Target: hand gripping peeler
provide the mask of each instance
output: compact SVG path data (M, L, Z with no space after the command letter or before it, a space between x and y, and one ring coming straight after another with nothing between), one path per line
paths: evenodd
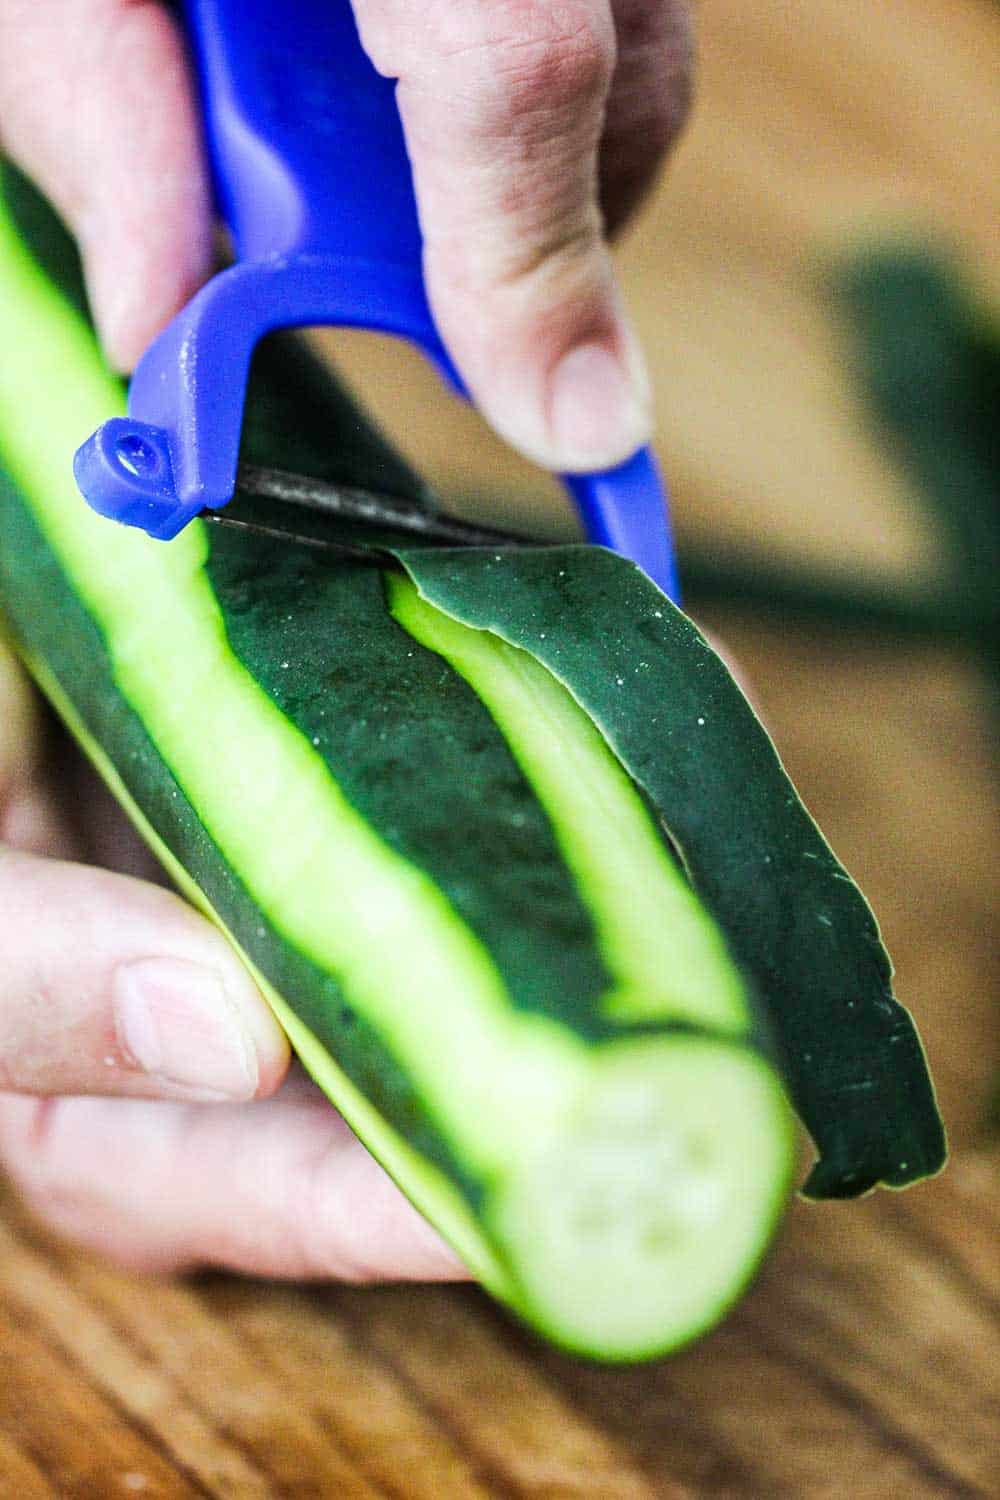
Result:
M274 329L308 325L357 326L396 335L416 343L460 396L463 384L436 330L422 281L420 236L411 176L392 81L379 76L361 47L349 0L185 0L186 20L200 82L204 123L219 210L231 233L237 261L211 278L145 351L131 380L127 417L107 419L77 452L73 467L79 487L94 510L164 539L172 538L198 513L226 506L235 489L246 384L252 351L260 338ZM603 472L561 475L579 510L588 538L634 559L672 598L678 596L664 490L652 452L646 447L618 467Z

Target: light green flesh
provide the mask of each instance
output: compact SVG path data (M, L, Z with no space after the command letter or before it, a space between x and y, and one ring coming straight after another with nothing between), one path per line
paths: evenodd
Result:
M205 534L197 523L168 545L101 521L79 499L65 455L121 404L116 383L103 371L89 329L37 271L0 217L0 420L5 460L75 591L104 634L118 691L140 716L192 808L275 931L337 978L349 1003L379 1031L460 1160L487 1186L484 1232L454 1186L394 1133L259 973L257 978L309 1070L390 1172L488 1287L565 1345L615 1358L667 1349L703 1325L732 1298L759 1252L784 1190L790 1162L789 1114L774 1076L760 1059L720 1041L671 1038L588 1045L566 1025L515 1009L491 957L425 873L392 851L348 802L308 740L279 710L230 649L217 600L203 570ZM447 619L397 588L394 605L406 626L442 640L486 701L539 794L595 920L615 988L606 999L609 1014L630 1019L679 1018L741 1034L748 1020L739 980L711 923L700 914L628 780L566 690L525 654ZM35 672L136 823L188 895L217 920L203 894L160 842L44 663Z
M709 1326L739 1293L762 1254L783 1201L789 1176L791 1135L786 1102L773 1073L757 1055L709 1038L681 1038L620 1042L601 1049L588 1089L559 1136L539 1144L490 1198L486 1214L509 1252L527 1310L565 1347L611 1359L640 1358L675 1347Z
M534 657L487 632L468 628L426 603L407 579L391 578L389 585L393 616L423 645L439 653L468 681L500 727L550 819L562 853L593 916L604 961L618 982L601 1003L610 1020L627 1021L684 1021L713 1030L744 1035L750 1022L741 977L728 955L719 930L708 917L661 840L632 783L595 726L563 686Z

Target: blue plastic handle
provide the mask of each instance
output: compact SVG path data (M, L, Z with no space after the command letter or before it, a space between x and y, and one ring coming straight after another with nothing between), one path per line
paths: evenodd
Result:
M73 466L80 489L95 510L167 540L204 508L223 506L233 495L249 364L256 342L276 328L320 324L364 327L407 338L422 349L458 393L463 385L436 331L423 284L419 225L393 82L379 76L361 47L349 0L186 0L186 19L200 82L205 131L219 209L232 234L237 262L211 279L146 350L131 381L127 417L109 419L77 451ZM563 477L581 512L590 539L612 547L635 559L673 598L676 590L664 491L652 454L644 449L616 470Z

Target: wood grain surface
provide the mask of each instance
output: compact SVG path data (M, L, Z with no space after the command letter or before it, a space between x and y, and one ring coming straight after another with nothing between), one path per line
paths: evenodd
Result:
M417 1500L697 1497L1000 1497L1000 1149L986 1129L1000 1058L996 939L998 817L986 695L975 662L958 647L767 623L729 606L706 617L743 665L789 769L834 845L871 897L896 963L898 991L920 1021L953 1143L952 1165L935 1183L849 1205L793 1204L777 1246L745 1301L716 1332L671 1361L607 1370L543 1349L470 1288L300 1289L217 1276L162 1283L119 1272L52 1240L0 1189L0 1494L3 1500L277 1496ZM1000 7L990 0L828 0L703 0L701 106L670 180L622 249L622 266L655 368L663 453L673 477L681 537L844 570L851 578L932 576L941 565L934 528L879 442L851 385L822 270L849 238L906 225L952 244L984 289L1000 298L1000 174L996 169ZM509 518L543 519L545 484L502 452L407 359L383 345L337 340L366 396L449 493L488 495Z

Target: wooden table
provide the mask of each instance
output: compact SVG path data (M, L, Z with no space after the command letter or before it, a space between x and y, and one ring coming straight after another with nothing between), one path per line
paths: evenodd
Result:
M159 1284L119 1273L48 1240L9 1198L0 1201L0 1497L113 1497L533 1497L923 1497L1000 1495L1000 1150L986 1124L998 1062L997 960L990 930L997 899L997 815L984 694L975 664L958 648L767 624L731 606L706 616L745 667L788 766L828 834L873 901L897 964L899 992L920 1019L954 1146L947 1174L910 1192L837 1207L794 1204L777 1247L747 1299L719 1330L676 1359L641 1368L599 1369L540 1348L470 1289L301 1290L220 1277ZM998 174L986 151L1000 57L1000 9L988 0L812 0L803 24L782 0L704 0L702 111L671 181L622 253L626 272L653 354L682 536L764 548L793 560L841 566L852 577L930 575L939 565L936 539L902 477L868 433L816 269L844 231L891 216L933 225L957 241L985 288L1000 294ZM501 493L510 513L528 517L540 488L453 412L431 423L429 390L407 363L369 347L354 359L359 381L404 432L419 418L422 453L447 489Z

